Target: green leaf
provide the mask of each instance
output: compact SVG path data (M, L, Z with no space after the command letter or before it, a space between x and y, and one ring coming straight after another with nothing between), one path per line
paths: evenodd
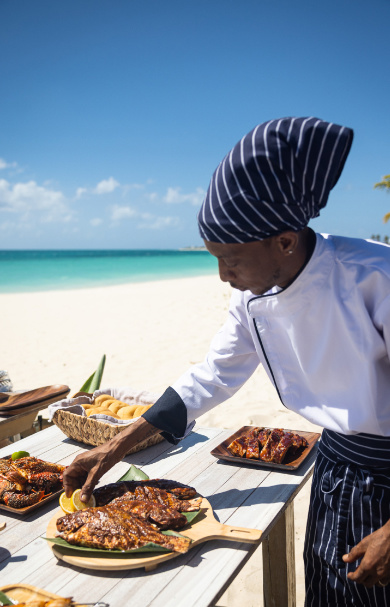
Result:
M7 595L0 591L0 602L4 605L12 605L16 603L10 599Z
M140 469L133 465L131 465L129 469L117 482L127 481L150 480L148 475L145 473Z
M199 508L199 510L188 512L184 512L180 513L182 514L187 518L187 522L188 524L192 523L195 518L200 514L201 510Z
M86 547L87 546L77 546L69 543L65 540L61 538L48 538L40 536L45 540L53 543L60 547L68 549L93 553L100 556L116 558L121 555L129 555L145 552L150 552L154 553L159 552L167 553L172 551L152 542L149 542L142 547L129 550L109 550ZM164 535L180 537L186 537L172 530L162 531Z
M103 355L103 356L95 372L88 378L79 391L82 392L92 393L100 387L107 355Z

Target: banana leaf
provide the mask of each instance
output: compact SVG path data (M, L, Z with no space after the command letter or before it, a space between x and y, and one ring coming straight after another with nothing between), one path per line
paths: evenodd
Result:
M97 368L95 372L88 378L79 391L81 392L92 393L100 387L107 355L103 355Z
M82 546L78 546L70 544L65 540L61 538L47 538L42 536L42 539L44 539L55 544L61 548L65 548L69 550L77 550L95 554L95 556L108 557L112 556L117 558L120 555L127 555L135 553L146 552L156 553L157 552L171 552L170 550L152 542L147 543L142 547L126 551L116 550L109 550L99 549ZM148 475L140 469L133 465L131 465L129 470L116 482L136 480L149 480ZM191 524L201 511L195 511L182 513L186 518L188 524ZM180 537L186 537L171 530L162 531L163 535L168 535Z
M0 601L2 605L11 605L15 604L15 601L11 600L7 595L0 591Z
M70 544L61 538L42 538L63 548L86 552L105 557L118 557L118 555L128 555L147 552L154 552L152 553L160 552L167 553L172 551L152 542L150 542L139 548L128 550L109 550L99 549L82 546L78 546ZM170 530L160 532L168 536L185 537L183 535Z
M140 469L133 465L131 465L129 469L117 482L139 480L149 480L149 476L144 472Z

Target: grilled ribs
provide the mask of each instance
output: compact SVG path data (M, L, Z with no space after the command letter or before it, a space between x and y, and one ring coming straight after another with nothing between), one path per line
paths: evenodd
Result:
M280 429L271 429L260 427L255 427L248 434L239 436L227 446L228 451L233 455L250 459L258 459L270 463L282 463L288 453L293 455L298 449L307 447L308 443L306 439L298 434Z

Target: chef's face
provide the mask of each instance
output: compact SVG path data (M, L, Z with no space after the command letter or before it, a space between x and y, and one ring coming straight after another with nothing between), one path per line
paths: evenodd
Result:
M261 295L277 285L282 287L289 283L290 278L285 268L286 256L287 252L277 236L260 241L241 244L223 244L205 241L205 245L208 251L218 259L220 277L222 281L229 282L232 287L242 291L249 290L256 295Z

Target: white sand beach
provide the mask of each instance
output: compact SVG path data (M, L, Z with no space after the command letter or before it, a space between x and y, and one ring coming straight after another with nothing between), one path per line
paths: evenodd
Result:
M199 277L104 287L91 289L0 295L0 308L2 320L2 356L1 367L9 372L15 390L36 388L52 384L68 384L74 394L95 368L104 352L107 358L102 387L125 386L160 393L192 364L201 361L206 353L211 339L226 318L231 288L216 276ZM235 430L245 424L251 424L320 431L317 427L284 408L263 369L259 368L243 388L231 399L200 418L198 422L204 426L217 426ZM261 549L259 549L218 603L220 607L233 607L245 603L249 607L262 605L261 564ZM305 522L308 504L309 487L305 487L295 502L296 550L298 606L303 605L303 570L302 553Z

